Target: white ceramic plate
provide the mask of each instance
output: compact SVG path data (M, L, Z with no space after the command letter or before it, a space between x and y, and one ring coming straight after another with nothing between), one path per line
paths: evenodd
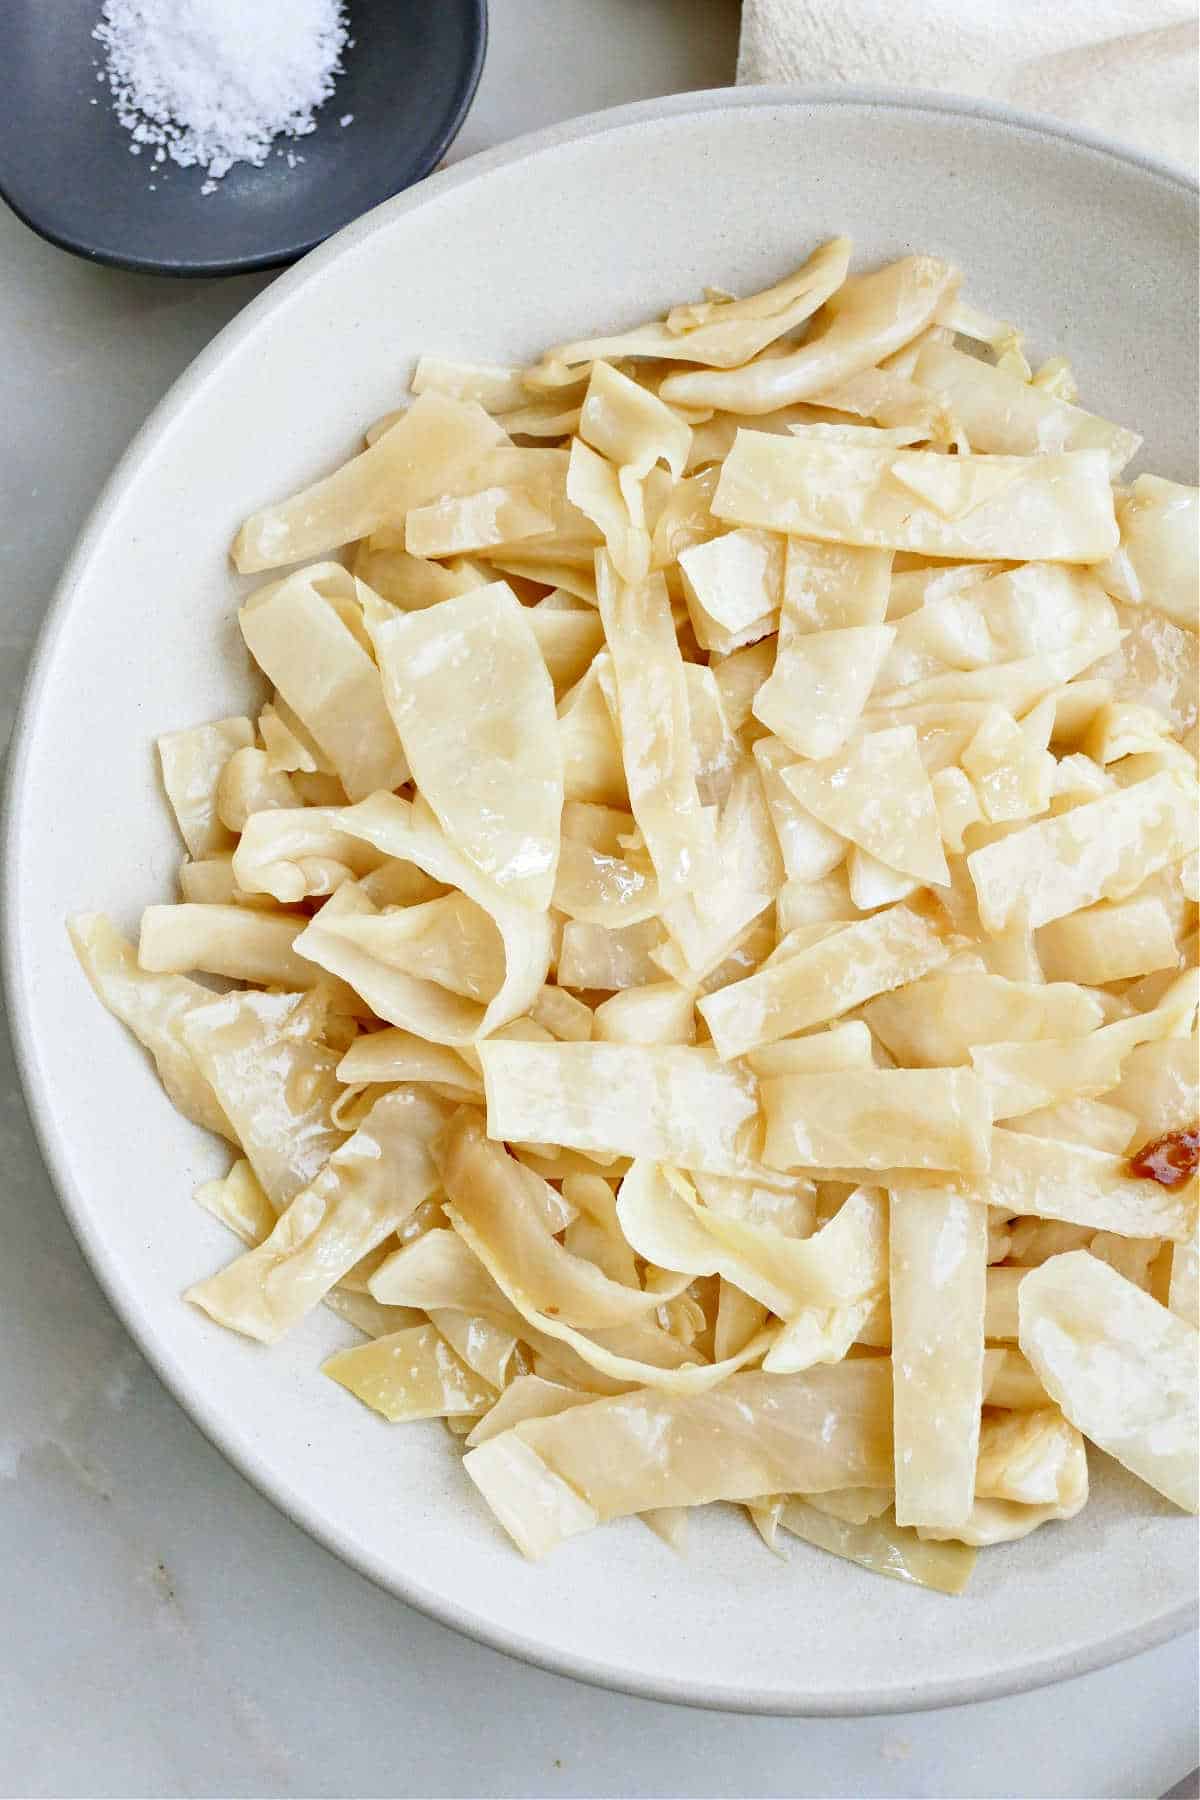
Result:
M218 1328L178 1298L181 1288L229 1259L231 1239L191 1202L193 1185L225 1168L228 1153L172 1111L137 1045L96 1004L71 955L62 921L76 909L105 908L132 930L144 902L171 897L180 849L155 779L154 735L239 708L252 694L225 548L244 513L308 481L354 448L363 424L394 404L418 351L516 360L588 328L632 322L715 281L741 291L783 274L822 236L852 232L861 262L921 248L961 261L979 303L1030 328L1035 351L1067 353L1090 403L1145 432L1147 467L1193 480L1195 198L1186 179L1099 144L966 103L895 95L754 90L633 106L523 141L444 174L372 213L281 279L224 332L171 391L120 465L84 533L41 637L15 752L8 827L8 974L23 1074L49 1165L91 1262L139 1344L198 1423L251 1480L330 1547L411 1603L488 1642L557 1670L655 1697L751 1710L820 1713L896 1710L975 1699L1070 1675L1153 1644L1187 1625L1195 1591L1195 1525L1094 1455L1095 1498L1080 1519L982 1556L969 1594L957 1601L891 1584L797 1545L786 1567L766 1554L739 1512L719 1508L699 1522L683 1561L634 1520L570 1543L540 1567L524 1564L486 1514L440 1425L386 1428L317 1372L344 1329L326 1312L269 1352Z

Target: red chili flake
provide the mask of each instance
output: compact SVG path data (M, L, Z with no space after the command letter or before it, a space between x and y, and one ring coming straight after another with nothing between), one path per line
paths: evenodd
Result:
M1194 1126L1169 1132L1145 1146L1129 1159L1129 1171L1134 1177L1154 1180L1167 1189L1177 1188L1191 1178L1200 1166L1200 1123Z

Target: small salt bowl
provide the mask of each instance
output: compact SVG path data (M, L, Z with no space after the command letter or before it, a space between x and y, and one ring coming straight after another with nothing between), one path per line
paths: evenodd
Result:
M218 181L205 166L181 167L152 142L142 143L119 121L105 72L106 48L94 35L102 0L5 0L0 7L0 65L6 72L6 100L0 111L0 196L40 235L69 251L93 260L143 272L203 276L240 273L289 263L373 206L423 177L437 165L462 124L482 72L487 33L486 0L350 0L345 9L347 36L333 93L314 113L315 129L301 136L277 138L261 167L240 160ZM261 55L271 56L270 33L264 30Z

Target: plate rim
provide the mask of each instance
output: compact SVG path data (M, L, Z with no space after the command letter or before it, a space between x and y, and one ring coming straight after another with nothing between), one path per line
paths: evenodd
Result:
M670 116L781 107L870 107L981 120L1079 145L1144 171L1197 198L1200 184L1184 169L1092 131L988 101L920 89L767 85L712 89L636 102L562 122L474 155L389 198L333 235L256 296L204 347L156 404L113 469L87 516L57 584L35 642L14 723L0 817L3 869L0 975L12 1018L16 1066L38 1146L62 1209L94 1276L142 1355L203 1435L281 1513L347 1564L416 1610L478 1642L561 1676L646 1699L747 1714L820 1717L878 1716L974 1703L1046 1686L1114 1664L1195 1628L1200 1601L1180 1601L1100 1642L1069 1647L994 1673L897 1687L882 1696L851 1688L817 1696L753 1689L736 1691L684 1678L632 1676L581 1654L549 1650L517 1629L494 1626L410 1577L399 1578L378 1559L341 1541L337 1529L314 1515L301 1490L292 1492L257 1465L252 1454L229 1443L205 1396L142 1325L137 1298L108 1260L102 1233L94 1229L59 1136L33 1047L37 1014L20 969L17 859L25 772L55 650L92 555L124 488L234 346L342 252L458 186L564 144Z

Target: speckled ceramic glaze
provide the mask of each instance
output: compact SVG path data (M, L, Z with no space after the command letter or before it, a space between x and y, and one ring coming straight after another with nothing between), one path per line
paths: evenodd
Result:
M1144 467L1193 480L1195 187L1183 177L1099 143L973 105L920 96L755 90L637 105L524 140L442 175L361 219L273 286L209 347L154 414L113 477L67 571L36 656L13 765L8 826L7 970L26 1085L49 1164L77 1233L130 1330L191 1414L246 1474L331 1548L420 1608L493 1644L567 1673L662 1698L752 1710L820 1713L885 1711L980 1698L1077 1673L1158 1641L1188 1625L1195 1596L1195 1525L1093 1453L1093 1500L1079 1519L982 1556L969 1593L957 1601L891 1584L797 1544L786 1566L771 1557L732 1507L699 1518L682 1560L634 1519L568 1544L542 1566L524 1564L484 1510L441 1426L386 1427L317 1372L343 1328L324 1311L270 1352L220 1329L178 1299L181 1288L229 1259L230 1238L191 1202L192 1186L226 1166L227 1152L172 1111L140 1050L95 1002L71 954L62 921L73 910L104 907L131 929L144 902L171 897L180 848L156 782L154 735L241 707L254 690L233 615L238 592L225 549L246 512L308 481L354 448L362 425L394 404L418 351L506 361L594 327L631 323L714 282L740 291L780 276L821 237L849 231L861 263L921 248L961 262L975 300L1029 328L1035 353L1066 352L1089 404L1145 432Z

